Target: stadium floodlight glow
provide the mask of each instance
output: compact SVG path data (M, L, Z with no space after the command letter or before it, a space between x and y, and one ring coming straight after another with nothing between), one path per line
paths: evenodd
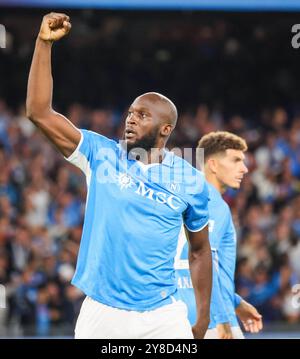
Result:
M300 9L300 4L299 0L246 0L164 0L0 0L0 5L17 6L24 6L50 8L83 8L122 9L162 9L169 10L173 9L182 10L214 10L237 11L292 11L296 11Z
M6 291L5 286L0 284L0 309L5 309L6 307Z
M0 48L6 48L6 30L4 25L0 24Z

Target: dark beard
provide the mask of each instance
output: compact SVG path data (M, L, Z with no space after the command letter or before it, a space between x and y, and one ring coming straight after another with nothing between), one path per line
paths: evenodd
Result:
M141 148L146 151L150 151L153 147L154 149L156 144L158 132L158 128L153 128L152 131L145 135L134 143L135 144L130 144L126 143L127 147L127 152L128 154L131 150Z

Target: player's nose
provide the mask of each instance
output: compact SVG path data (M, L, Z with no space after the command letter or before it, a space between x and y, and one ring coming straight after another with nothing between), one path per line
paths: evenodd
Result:
M247 166L243 163L242 171L244 175L245 174L249 172L247 171L249 171Z
M129 114L131 115L127 117L127 124L132 125L137 125L138 122L137 117L136 115L132 113L133 114Z

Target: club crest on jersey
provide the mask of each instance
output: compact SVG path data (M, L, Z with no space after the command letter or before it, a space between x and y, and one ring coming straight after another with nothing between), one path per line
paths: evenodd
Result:
M180 184L178 183L167 183L166 187L171 191L177 193L181 192L180 191Z
M135 184L132 178L129 174L125 173L120 173L120 174L116 176L117 183L119 186L121 190L126 189L133 186Z

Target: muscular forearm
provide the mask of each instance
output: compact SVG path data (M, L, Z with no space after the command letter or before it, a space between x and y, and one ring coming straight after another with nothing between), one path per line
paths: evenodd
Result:
M44 16L41 26L39 34L37 39L28 81L28 88L26 105L27 115L34 123L55 146L63 155L67 157L74 152L80 141L81 137L80 131L64 116L56 112L52 108L52 92L53 84L51 72L51 50L52 42L58 40L68 34L71 28L68 15L57 13L51 13Z
M210 246L208 241L203 244L201 248L196 251L190 250L189 260L190 264L190 269L191 277L194 289L197 308L197 324L201 327L204 335L209 323L210 300L211 296L212 278L212 263Z
M51 111L53 82L51 71L51 52L52 42L42 40L37 37L35 49L31 66L28 83L27 96L26 105L27 115L32 121L37 118L46 113Z

